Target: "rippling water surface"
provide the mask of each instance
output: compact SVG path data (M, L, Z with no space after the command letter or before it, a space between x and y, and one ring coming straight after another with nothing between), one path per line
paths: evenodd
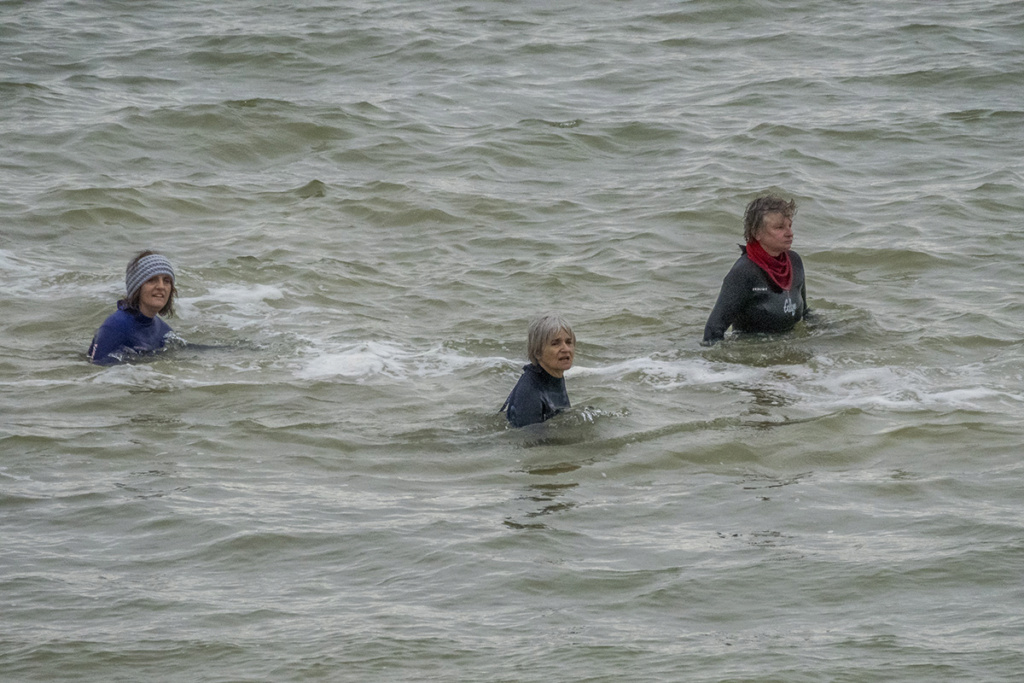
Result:
M1024 210L1024 4L998 1L911 2L613 2L199 3L141 2L0 2L0 539L0 678L7 680L924 681L1017 680L1024 669L1024 497L1021 492ZM697 344L740 237L745 202L769 189L797 198L796 237L816 318L786 336ZM87 364L84 349L123 288L123 265L143 247L165 252L178 268L180 344L158 357L106 369ZM537 428L510 431L497 410L521 371L528 319L550 309L568 316L580 338L576 366L567 377L574 410Z

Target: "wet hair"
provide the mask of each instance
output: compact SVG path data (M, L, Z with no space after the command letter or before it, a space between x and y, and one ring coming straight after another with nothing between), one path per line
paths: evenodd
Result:
M174 316L174 303L177 293L173 275L172 280L171 290L165 305L158 313L163 316ZM138 287L135 292L125 299L125 305L129 308L136 311L140 311L141 287ZM131 272L143 258L158 253L150 250L146 250L137 254L129 263L126 269L127 272Z
M559 332L564 330L571 338L575 346L576 338L571 326L563 317L553 314L547 314L534 319L530 324L528 330L527 349L530 362L535 365L540 365L540 359L544 348Z
M765 215L772 213L781 213L786 217L792 219L797 211L795 200L787 200L776 194L767 194L753 200L747 205L744 216L744 241L749 243L755 240L765 224Z

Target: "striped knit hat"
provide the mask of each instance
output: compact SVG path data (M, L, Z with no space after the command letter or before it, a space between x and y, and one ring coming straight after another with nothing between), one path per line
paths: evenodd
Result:
M157 254L150 254L129 265L126 271L126 286L127 298L130 299L140 289L143 284L156 275L169 275L173 282L175 275L171 263L164 256Z

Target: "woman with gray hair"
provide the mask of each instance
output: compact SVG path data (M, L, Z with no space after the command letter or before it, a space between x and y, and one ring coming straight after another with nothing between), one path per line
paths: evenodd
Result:
M730 325L738 333L778 333L790 331L809 312L806 296L804 267L798 254L791 250L793 239L792 223L796 210L795 202L773 194L755 198L746 208L744 219L745 246L741 246L741 255L725 278L719 296L706 324L702 344L711 345L722 339Z
M142 251L126 267L126 297L118 302L116 311L108 317L96 332L88 352L89 361L98 364L110 364L123 360L126 354L138 354L156 351L164 346L166 337L173 329L157 315L173 316L176 293L174 269L168 259L151 251Z
M570 407L563 374L573 365L576 339L573 330L566 320L556 315L545 315L535 319L529 326L527 345L530 364L525 366L523 373L502 407L510 424L516 427L542 422Z

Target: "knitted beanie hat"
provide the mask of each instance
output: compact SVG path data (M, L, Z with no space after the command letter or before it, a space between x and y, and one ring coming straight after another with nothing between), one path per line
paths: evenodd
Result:
M160 254L150 254L129 265L126 271L126 286L127 298L130 299L140 289L143 284L153 277L159 275L169 275L173 281L175 277L173 269L169 260Z

